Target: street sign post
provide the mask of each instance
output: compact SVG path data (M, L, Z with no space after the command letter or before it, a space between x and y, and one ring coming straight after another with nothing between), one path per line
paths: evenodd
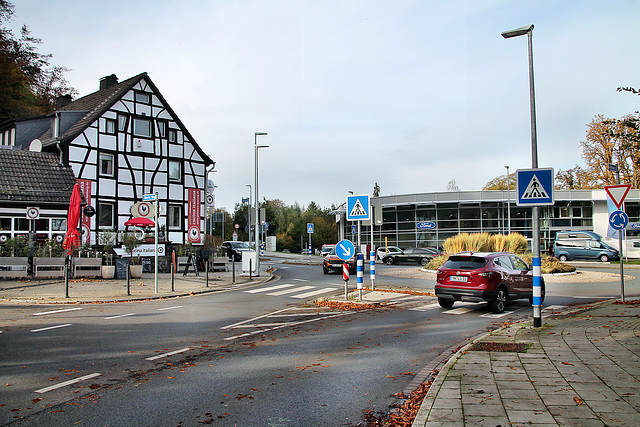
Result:
M355 253L355 248L353 243L349 240L344 239L338 242L335 249L336 254L342 261L347 261L353 257Z
M361 234L360 229L362 220L371 220L371 211L369 195L348 195L346 202L346 212L348 221L357 221L357 245L358 251L360 251L361 241Z
M314 231L314 224L312 223L307 223L307 230L309 237L308 244L308 248L309 256L311 259L312 246L311 241L312 235Z
M624 184L622 185L615 185L605 186L605 190L610 198L619 210L620 209L628 193L632 186L628 184Z

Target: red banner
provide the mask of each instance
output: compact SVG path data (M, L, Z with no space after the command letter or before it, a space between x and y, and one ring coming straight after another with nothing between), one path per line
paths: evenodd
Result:
M201 210L202 190L195 188L188 188L188 241L191 243L201 243Z
M92 181L87 179L76 179L80 187L80 190L85 199L87 206L91 206L91 185ZM91 218L87 217L86 215L82 215L82 226L83 234L81 237L81 243L90 243L91 239Z

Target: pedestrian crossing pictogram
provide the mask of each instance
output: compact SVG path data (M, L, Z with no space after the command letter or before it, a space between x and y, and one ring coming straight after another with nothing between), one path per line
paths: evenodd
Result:
M525 190L522 196L522 199L545 199L549 197L549 196L541 184L536 175L534 175Z
M367 215L367 211L364 208L359 199L358 199L354 205L353 208L350 213L350 216L360 216Z

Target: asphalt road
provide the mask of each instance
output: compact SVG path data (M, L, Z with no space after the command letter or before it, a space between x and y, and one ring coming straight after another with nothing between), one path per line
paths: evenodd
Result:
M201 422L222 425L282 426L323 426L358 425L365 411L386 412L398 399L392 395L405 391L412 379L443 352L504 322L529 317L532 310L525 300L511 303L508 313L498 316L487 313L485 304L456 304L452 310L442 310L432 297L416 297L393 308L347 313L304 303L320 296L344 292L341 275L322 275L321 267L273 263L280 279L258 286L239 287L195 297L137 303L47 307L21 306L0 306L1 330L0 374L3 391L0 401L0 423L42 425L196 425ZM616 295L621 285L612 282L579 285L547 284L546 307L554 307ZM385 269L396 266L377 266L377 285L429 288L432 284L384 275ZM627 281L628 295L640 295L637 279Z

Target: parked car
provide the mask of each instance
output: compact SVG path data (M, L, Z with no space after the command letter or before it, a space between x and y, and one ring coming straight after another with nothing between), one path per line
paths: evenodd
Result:
M398 247L394 246L382 246L377 248L376 253L377 258L381 260L385 255L389 254L402 252L402 249Z
M382 257L382 261L387 265L391 265L404 262L409 263L418 263L424 266L428 264L436 255L425 248L409 248L398 252L390 253Z
M356 257L355 255L347 261L343 260L337 256L335 250L335 245L329 253L323 260L323 273L327 274L331 271L342 272L344 262L348 264L349 272L351 274L356 274Z
M578 259L598 259L603 262L619 259L619 251L601 241L601 236L596 233L588 231L564 231L557 233L553 248L553 256L564 262L569 260Z
M236 241L224 241L221 246L221 252L223 256L227 256L231 261L232 259L237 262L241 261L242 253L250 250L249 246L246 242Z
M488 302L491 310L495 313L502 313L511 299L528 298L533 303L533 276L531 267L517 255L506 252L482 253L462 252L451 256L437 272L435 291L440 306L444 308L451 308L455 301L474 302ZM545 293L544 280L542 279L542 299L543 301Z
M335 248L336 245L334 244L323 244L321 250L320 255L324 257L330 253L331 249Z

